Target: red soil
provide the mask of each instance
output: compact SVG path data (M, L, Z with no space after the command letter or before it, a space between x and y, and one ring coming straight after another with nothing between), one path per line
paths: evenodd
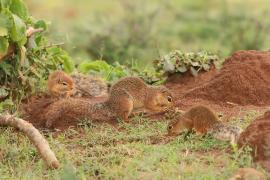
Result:
M230 57L226 59L222 69L218 71L214 68L208 72L205 72L194 78L192 75L188 74L182 75L184 76L175 75L169 78L166 84L166 86L174 92L176 100L176 105L182 109L186 109L193 105L200 104L207 105L217 111L221 111L227 115L239 115L238 113L244 109L245 110L253 109L257 110L270 105L270 52L252 51L238 51Z
M258 110L262 111L270 106L270 52L252 51L238 51L228 58L226 60L221 70L217 70L213 68L208 72L204 72L195 77L188 73L181 75L176 74L169 77L165 85L173 92L176 106L183 110L199 104L207 106L218 112L221 112L226 116L223 118L228 119L232 116L240 116L245 114L249 110ZM44 97L35 97L23 105L22 111L23 117L27 120L40 127L44 126L44 120L41 118L43 113L45 113L48 106L56 100L46 96ZM61 122L58 128L63 129L78 122L65 121ZM97 103L105 100L106 98L86 99L94 103ZM152 119L156 119L162 116L151 116Z

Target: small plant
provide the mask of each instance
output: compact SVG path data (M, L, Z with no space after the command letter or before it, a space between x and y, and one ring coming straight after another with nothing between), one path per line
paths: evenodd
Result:
M111 65L106 62L106 61L101 60L97 60L95 61L86 61L81 63L78 67L78 71L85 74L99 75L101 77L105 80L110 82L118 79L125 76L137 76L142 78L146 83L151 84L159 84L161 83L163 79L159 73L150 71L151 70L142 70L134 67L132 68L127 67L129 66L122 65L117 62Z
M219 59L217 55L212 54L205 51L203 51L195 53L193 52L185 53L179 50L175 50L155 61L154 62L155 67L158 72L174 74L172 73L185 73L189 70L193 76L197 76L198 72L203 70L204 71L209 71L212 65L216 63Z
M27 8L22 0L14 0L12 1L0 0L0 86L1 84L0 93L0 101L9 100L16 102L14 108L25 96L41 89L42 86L50 71L58 69L63 69L68 72L73 71L73 64L69 56L65 51L58 47L58 45L49 43L45 36L42 33L47 30L47 23L42 20L37 20L30 16L29 16ZM2 102L0 108L2 107Z

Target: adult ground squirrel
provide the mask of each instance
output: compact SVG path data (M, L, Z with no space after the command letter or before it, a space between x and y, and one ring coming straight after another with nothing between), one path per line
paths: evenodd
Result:
M75 84L75 90L73 96L76 97L103 97L108 95L108 87L107 83L103 80L99 78L88 75L81 74L79 73L74 73L76 74L72 74L71 76Z
M53 126L54 122L62 118L67 119L72 119L89 118L95 120L109 119L116 118L121 118L128 123L128 118L134 107L147 107L151 111L158 111L163 110L171 106L172 102L172 97L167 88L161 86L155 87L146 85L143 81L138 78L132 77L128 77L119 80L118 82L114 84L110 91L108 99L104 102L98 103L92 103L88 101L79 99L72 98L66 99L62 99L53 103L48 107L46 113L45 111L46 126L49 127ZM124 83L127 81L129 83Z
M51 95L55 97L69 97L73 94L74 90L74 82L72 78L64 72L59 70L51 73L49 76L47 84L48 90Z
M172 93L164 86L154 86L148 85L141 79L137 77L125 77L115 82L117 83L113 84L110 90L110 93L116 92L117 90L122 89L130 96L133 106L132 110L133 109L137 109L142 108L151 112L161 112L173 106L173 100ZM127 117L131 112L132 111L124 106L119 108L121 109L126 109L126 113L125 117ZM120 98L116 96L115 102L119 101L123 101Z
M242 129L238 127L225 124L219 121L218 118L212 110L207 107L200 105L193 107L181 116L169 123L167 130L168 130L168 135L178 135L182 133L185 129L189 130L193 130L194 129L196 133L201 134L207 134L207 133L211 135L215 138L224 141L230 141L232 145L235 145L242 131Z

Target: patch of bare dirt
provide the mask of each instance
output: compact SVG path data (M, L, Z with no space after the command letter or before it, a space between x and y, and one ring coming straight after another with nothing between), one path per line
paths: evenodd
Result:
M236 51L231 57L227 58L221 70L217 70L213 68L208 72L201 73L196 78L189 74L179 75L175 75L169 78L166 84L167 87L173 91L176 101L176 106L184 110L188 109L192 106L200 104L209 106L218 112L222 112L228 117L238 115L245 110L264 110L264 108L270 106L270 52L254 51Z

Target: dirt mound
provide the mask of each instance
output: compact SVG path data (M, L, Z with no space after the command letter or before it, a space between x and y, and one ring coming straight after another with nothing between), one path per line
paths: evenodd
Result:
M247 145L251 147L253 151L252 152L253 157L255 161L259 163L263 166L269 170L270 170L270 111L268 111L262 116L253 121L241 134L239 139L238 142L239 147L241 147Z
M176 102L177 106L185 108L196 104L203 104L218 107L216 109L220 110L220 107L241 106L257 106L257 107L270 105L270 52L252 51L238 51L230 57L226 59L222 69L219 71L213 69L208 72L203 73L196 77L195 78L190 75L185 75L177 78L176 76L170 77L166 84L166 86L174 92L177 100Z

